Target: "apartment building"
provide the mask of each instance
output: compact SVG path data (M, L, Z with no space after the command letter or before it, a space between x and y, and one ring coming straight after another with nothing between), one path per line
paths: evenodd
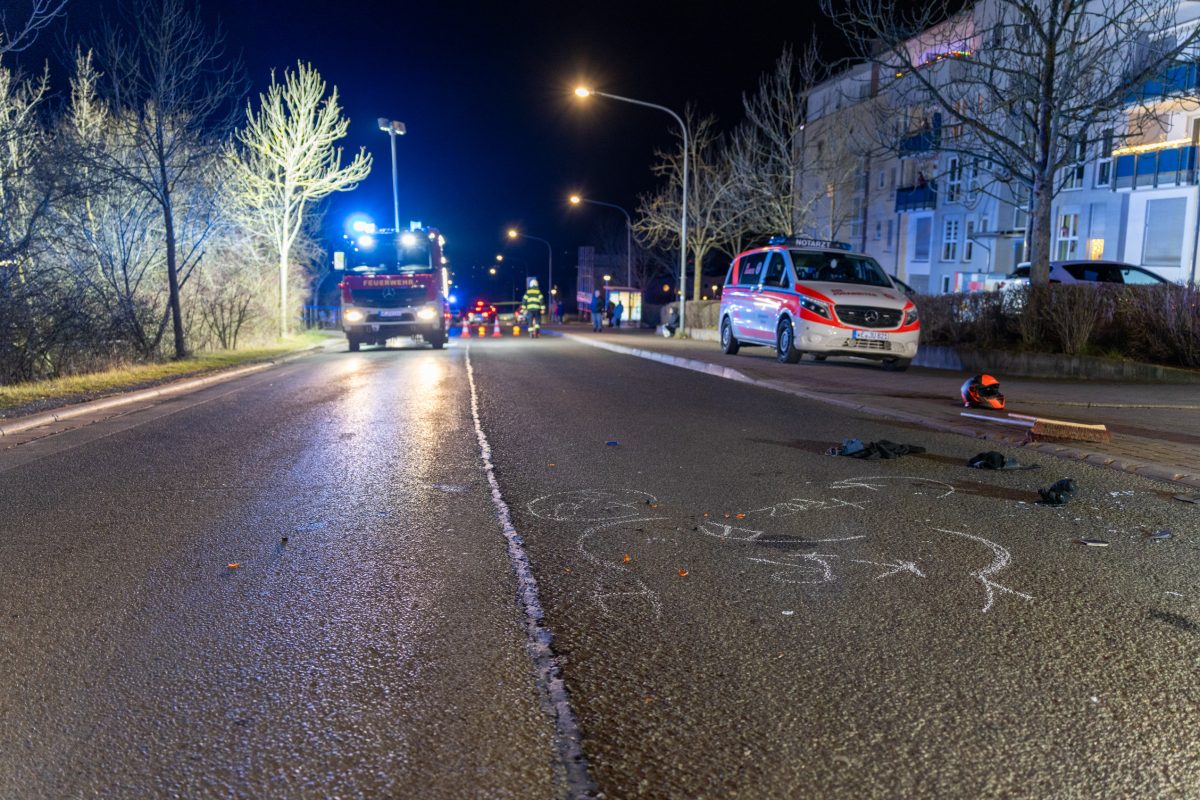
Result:
M904 100L906 76L882 74L879 64L864 63L848 68L812 90L807 97L807 121L800 145L805 151L805 173L797 180L798 191L813 199L808 220L812 233L838 238L873 256L888 270L924 293L989 289L1025 259L1029 191L975 148L959 146L965 131L948 114ZM1051 259L1117 260L1144 266L1172 281L1185 282L1200 279L1200 175L1196 166L1200 143L1200 59L1176 62L1159 79L1147 82L1107 126L1080 137L1077 161L1060 170L1052 211ZM913 63L924 63L939 83L962 80L971 58L978 58L989 37L975 32L968 17L913 39L910 45L920 51ZM1200 3L1181 1L1176 10L1176 37L1198 23Z

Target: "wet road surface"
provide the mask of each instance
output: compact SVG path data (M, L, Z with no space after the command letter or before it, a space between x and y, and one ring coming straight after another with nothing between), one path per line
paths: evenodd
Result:
M961 466L984 443L881 423L790 396L548 338L457 342L446 352L405 350L328 353L222 387L0 452L0 594L5 614L0 661L0 796L557 797L599 792L608 797L1193 797L1200 789L1200 687L1200 515L1163 484L1023 452L1039 471L984 473ZM923 444L929 452L885 463L824 456L824 449L849 436ZM1080 496L1062 509L1036 505L1036 489L1068 474L1081 484ZM528 621L540 612L558 673L541 672ZM549 704L556 674L569 696L570 728ZM570 732L581 735L582 762L570 760ZM1081 536L1106 540L1107 548L1075 544Z

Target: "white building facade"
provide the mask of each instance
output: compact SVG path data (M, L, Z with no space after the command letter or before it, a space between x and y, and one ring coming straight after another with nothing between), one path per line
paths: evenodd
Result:
M991 288L1025 259L1028 196L1016 181L998 181L996 168L986 158L954 151L960 131L939 111L889 106L888 81L880 79L879 66L861 63L814 88L808 95L808 120L801 144L812 174L798 176L798 191L822 197L812 204L811 233L836 237L875 257L883 267L919 291L933 294ZM1200 279L1200 84L1200 53L1194 60L1177 62L1160 80L1147 83L1140 96L1128 104L1129 123L1089 132L1078 148L1078 162L1060 171L1052 211L1051 259L1113 260L1143 266L1171 281L1184 283ZM983 36L968 44L939 36L946 53L924 53L943 81L954 81L960 60L972 57ZM849 165L823 158L831 141L854 141L856 127L865 125L876 141L861 140L852 178L841 177ZM1200 3L1180 1L1176 18L1178 30L1186 30L1200 19ZM1155 124L1139 125L1132 119L1147 107L1155 109Z

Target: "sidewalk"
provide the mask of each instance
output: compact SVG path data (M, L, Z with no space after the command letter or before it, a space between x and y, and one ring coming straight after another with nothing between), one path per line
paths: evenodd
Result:
M724 355L716 342L669 339L645 329L605 329L600 335L579 327L568 326L561 331L568 338L595 346L631 349L637 355L771 388L843 407L937 429L1014 444L1061 456L1200 488L1200 393L1196 386L1020 378L1009 379L997 374L1008 403L1005 412L986 412L1002 418L1006 412L1106 425L1112 434L1112 443L1024 443L1024 429L961 417L960 385L969 375L948 371L914 367L903 373L884 372L878 364L851 359L805 360L793 365L776 363L774 349L744 346L737 356Z

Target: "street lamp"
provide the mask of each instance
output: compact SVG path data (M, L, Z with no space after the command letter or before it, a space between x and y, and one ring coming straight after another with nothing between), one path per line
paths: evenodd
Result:
M663 106L638 100L597 91L581 86L575 89L577 97L586 98L593 95L656 109L667 113L680 125L683 137L682 209L681 216L680 292L680 320L679 329L681 333L685 331L686 289L687 216L689 149L689 140L687 126L677 113Z
M547 288L553 286L552 273L553 273L552 264L552 245L547 240L518 231L516 228L511 228L506 232L509 239L523 238L538 241L546 245L548 252L548 273Z
M627 210L620 206L615 204L584 198L579 195L571 195L568 201L575 206L581 203L586 203L615 209L621 212L625 217L627 225L627 286L633 288L632 279L632 262L631 233L632 225L631 218Z
M388 133L391 145L391 155L393 186L394 214L394 235L399 235L400 231L398 204L398 179L396 157L396 137L406 135L406 127L404 123L396 120L390 120L386 118L378 118L377 123L380 130Z

